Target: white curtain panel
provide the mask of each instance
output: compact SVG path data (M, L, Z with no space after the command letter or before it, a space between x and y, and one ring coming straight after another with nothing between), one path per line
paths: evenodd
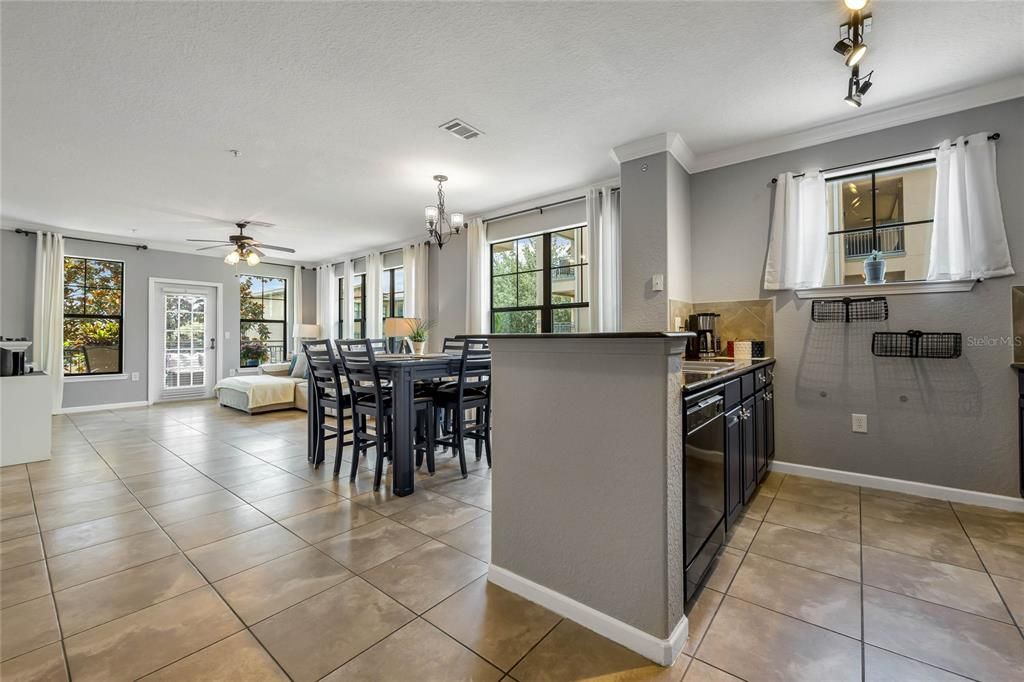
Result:
M618 331L621 327L621 231L619 218L618 195L608 186L588 190L586 197L586 212L589 231L586 254L589 265L590 331Z
M321 265L316 268L317 286L316 296L317 322L319 326L321 336L325 338L333 338L337 331L338 320L337 315L337 279L335 275L335 269L333 265Z
M775 198L764 280L764 289L769 290L814 288L822 286L826 264L828 224L824 175L818 171L807 171L803 177L794 177L793 173L779 174L775 187Z
M292 330L303 323L302 314L303 301L302 278L302 266L296 265L293 269L292 299L293 303L292 310ZM292 339L292 351L297 352L301 351L301 336L295 334Z
M952 280L983 279L1014 274L1007 241L996 176L996 143L988 138L990 133L984 132L956 139L955 143L945 139L940 145L936 157L936 185L934 221L927 280Z
M62 235L39 232L37 238L35 262L32 355L35 369L48 373L51 384L52 406L51 414L59 414L62 408L64 375L63 365L64 240Z
M418 318L425 321L429 313L428 294L429 244L423 243L403 247L403 260L405 295L404 308L404 316L410 318Z
M382 332L381 307L381 272L382 264L380 254L376 252L367 253L365 258L366 270L364 292L364 306L366 318L365 327L365 338L371 339L380 337Z
M490 327L489 312L490 308L489 257L489 246L486 233L486 224L478 217L470 221L467 233L467 308L466 325L467 333L474 334L488 333Z

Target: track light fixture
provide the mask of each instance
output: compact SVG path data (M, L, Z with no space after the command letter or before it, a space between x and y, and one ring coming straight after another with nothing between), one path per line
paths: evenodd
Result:
M848 92L844 100L853 107L861 107L863 95L871 88L871 78L873 71L863 78L859 77L859 65L867 53L867 46L864 40L865 33L871 29L872 15L861 11L867 6L867 0L844 0L845 7L850 10L848 21L840 26L840 39L833 47L834 51L843 56L845 65L851 68L852 72L848 82Z
M863 16L859 10L853 10L847 23L840 26L840 40L833 45L833 50L843 56L846 66L852 67L861 61L867 51L867 46L864 41L863 37L865 30L865 21L871 19L870 15Z
M852 69L852 72L848 82L848 94L843 100L851 106L858 108L862 106L862 98L872 86L871 79L874 71L870 72L865 76L860 78L859 71L859 66L855 65Z

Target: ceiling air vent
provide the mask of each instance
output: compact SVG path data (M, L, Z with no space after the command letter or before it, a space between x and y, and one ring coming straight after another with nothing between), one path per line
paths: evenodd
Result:
M464 140L471 140L483 134L480 130L475 128L462 120L456 118L440 125L439 127Z

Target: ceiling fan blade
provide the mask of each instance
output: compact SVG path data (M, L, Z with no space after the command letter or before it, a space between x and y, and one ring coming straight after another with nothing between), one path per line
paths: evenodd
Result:
M295 250L291 248L271 245L256 242L256 244L263 249L273 250L291 253L295 253Z
M233 242L221 240L197 239L185 239L189 242L202 243L211 243L230 245Z
M216 244L212 246L204 247L195 250L197 251L202 251L221 248L225 246L230 246L230 243L222 243L220 244Z
M265 254L257 248L255 247L251 244L248 245L248 250L253 252L257 254L257 255L261 257L265 257Z
M262 221L248 220L242 220L237 224L242 224L248 227L274 227L275 224L267 222Z

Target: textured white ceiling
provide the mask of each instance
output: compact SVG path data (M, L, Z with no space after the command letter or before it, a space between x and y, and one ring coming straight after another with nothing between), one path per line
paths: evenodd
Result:
M36 223L179 244L187 237L216 238L228 231L199 217L253 218L280 226L255 232L269 242L294 246L300 260L313 261L407 238L421 229L422 207L433 199L432 174L447 173L450 206L470 214L616 175L609 148L662 131L678 131L698 156L1016 75L1024 71L1024 2L877 2L866 67L878 71L864 108L856 113L843 103L846 71L831 49L843 16L841 1L820 2L396 3L2 3L2 207L5 224ZM487 135L467 143L436 128L456 115L481 128ZM243 150L237 160L224 151L231 147Z

